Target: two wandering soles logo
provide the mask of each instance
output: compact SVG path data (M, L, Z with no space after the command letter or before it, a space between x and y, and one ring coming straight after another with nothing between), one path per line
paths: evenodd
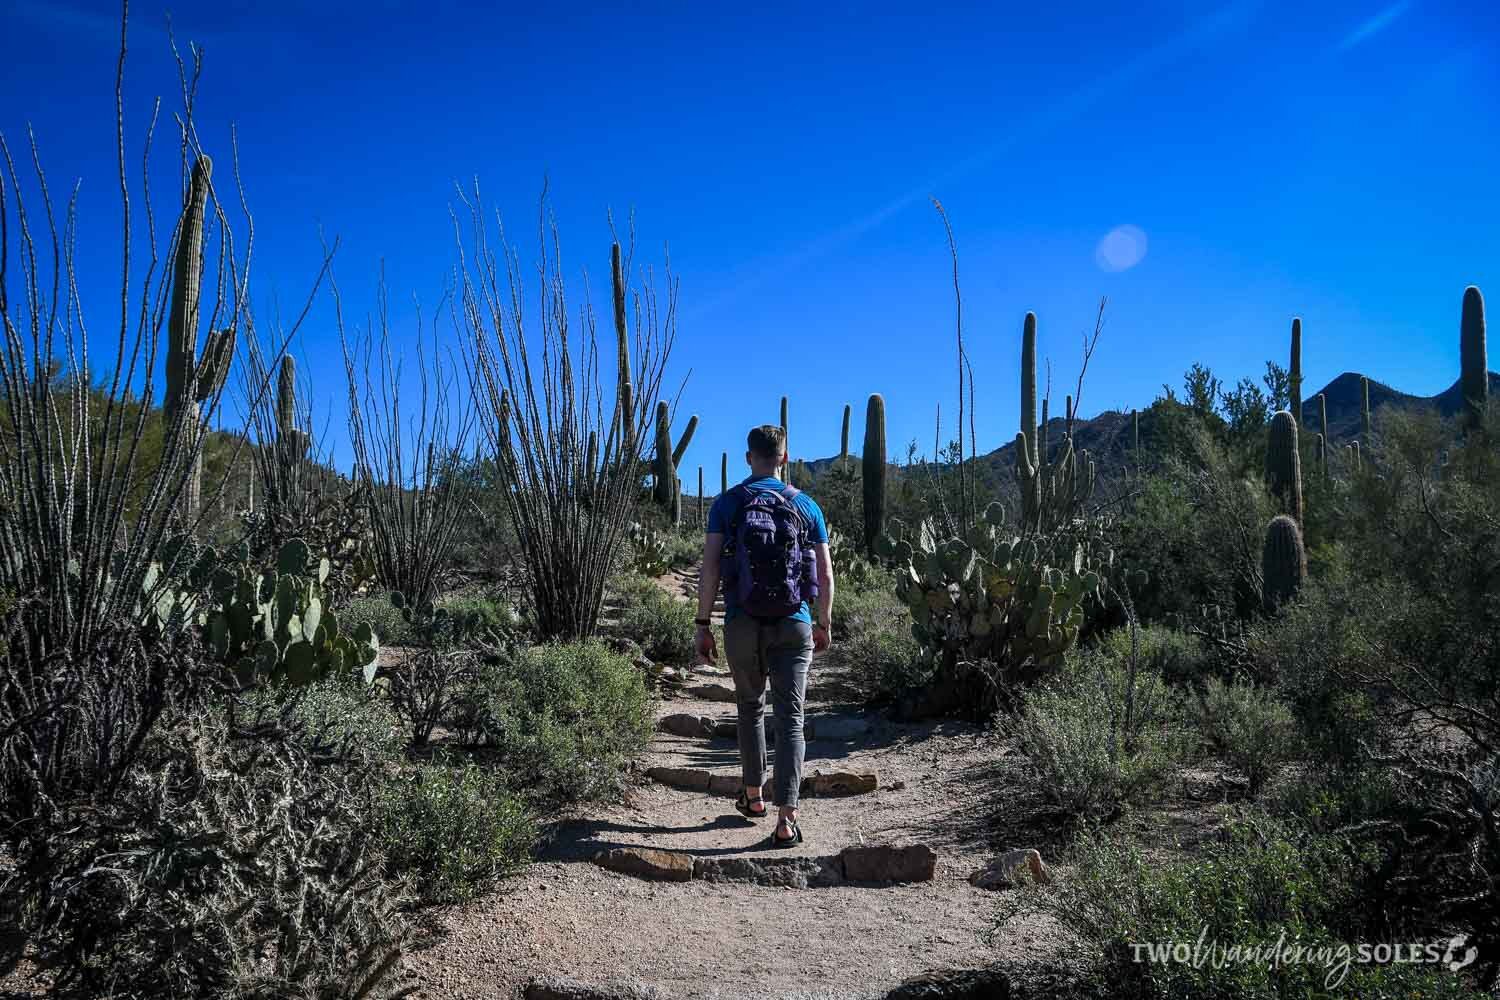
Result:
M1477 959L1477 948L1468 945L1467 935L1456 935L1445 941L1415 942L1308 945L1287 940L1284 932L1276 941L1254 945L1227 945L1209 938L1206 926L1195 941L1174 941L1131 944L1135 963L1190 965L1199 969L1208 966L1219 969L1234 965L1258 964L1274 969L1297 964L1313 965L1325 968L1325 987L1334 990L1344 983L1352 965L1422 964L1444 966L1455 974Z

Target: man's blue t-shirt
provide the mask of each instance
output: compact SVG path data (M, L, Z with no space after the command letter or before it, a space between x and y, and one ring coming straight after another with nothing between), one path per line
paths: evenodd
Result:
M718 533L729 535L741 507L738 491L733 488L717 498L710 509L706 529L709 534ZM791 501L809 523L809 540L815 544L827 543L829 539L826 520L819 506L805 493L800 493ZM780 493L785 485L774 477L748 478L741 484L753 492ZM726 622L739 614L733 594L724 594ZM791 617L795 620L811 623L812 617L808 604L804 601L799 611Z

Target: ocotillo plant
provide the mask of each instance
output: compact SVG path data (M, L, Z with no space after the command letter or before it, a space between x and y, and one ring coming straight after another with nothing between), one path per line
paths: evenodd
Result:
M613 317L617 341L617 394L615 421L621 440L621 455L627 457L636 455L635 436L635 409L626 315L626 285L619 244L615 242L611 248Z
M1299 427L1303 423L1302 400L1302 326L1300 318L1294 318L1292 322L1288 388L1289 396L1289 410Z
M1361 436L1362 440L1368 440L1371 432L1371 417L1369 383L1368 377L1361 376Z
M1266 478L1272 494L1276 497L1280 512L1289 515L1300 524L1303 513L1302 486L1297 424L1290 411L1278 411L1272 418L1268 431L1266 463Z
M1296 520L1286 515L1279 515L1270 522L1267 530L1262 555L1263 605L1266 612L1273 614L1294 598L1304 582L1307 570L1305 549L1300 529Z
M673 514L673 525L680 524L680 501L674 500L674 495L680 492L677 470L698 424L698 416L692 415L674 449L671 441L670 410L666 401L658 401L656 416L656 448L653 466L655 481L655 499L664 510Z
M1488 374L1486 337L1483 300L1480 290L1475 286L1468 286L1464 292L1461 314L1461 384L1465 407L1465 423L1468 428L1475 429L1479 427L1488 402Z
M880 394L872 394L868 400L862 463L863 511L866 549L874 556L876 541L884 534L886 519L886 433L884 400Z
M182 428L193 436L190 447L196 448L200 432L199 405L213 396L224 383L234 351L235 327L210 333L201 358L198 351L205 214L212 170L211 159L200 155L193 164L188 197L181 216L179 238L174 262L172 295L168 324L168 345L166 365L166 393L163 403L167 427L176 423L179 413L187 413ZM198 452L183 503L184 512L193 513L199 508L202 484L202 455Z
M1041 401L1041 418L1038 430L1038 461L1044 469L1047 464L1049 455L1048 440L1048 425L1050 418L1050 397L1044 397Z

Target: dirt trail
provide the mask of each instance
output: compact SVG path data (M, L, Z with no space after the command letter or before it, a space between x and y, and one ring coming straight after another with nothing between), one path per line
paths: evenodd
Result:
M1007 929L990 947L981 936L989 929L996 897L966 881L1001 845L986 842L992 816L1004 809L1004 783L983 779L1000 754L994 737L963 723L895 725L850 703L827 657L818 658L809 679L808 710L814 737L808 741L805 771L875 771L880 781L876 793L840 798L804 798L801 819L807 841L794 850L765 849L771 821L751 822L735 812L729 797L679 790L646 779L645 769L657 766L705 768L716 774L739 774L735 741L657 734L642 762L639 781L619 803L590 809L561 823L536 864L475 903L429 912L433 939L410 955L408 965L420 997L512 999L532 976L557 974L597 985L655 985L667 998L862 998L879 996L906 978L929 971L976 968L1001 957L1026 958L1055 947L1055 935L1046 927ZM651 882L604 870L590 861L598 851L625 846L648 846L719 859L833 855L849 845L927 843L939 854L934 880L904 885L794 889L709 881ZM733 720L734 705L670 693L657 703L658 717L678 713ZM690 572L661 581L679 595L697 586ZM731 682L722 667L698 672L702 680Z

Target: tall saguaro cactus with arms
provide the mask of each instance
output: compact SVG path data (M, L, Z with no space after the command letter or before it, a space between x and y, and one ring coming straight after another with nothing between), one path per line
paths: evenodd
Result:
M201 431L198 406L214 396L224 382L232 360L236 333L233 326L209 334L202 357L198 354L205 218L212 171L211 159L200 155L193 164L188 195L182 214L173 269L173 283L169 316L164 411L168 427L174 426L184 412L183 431L191 435L195 448ZM185 513L196 513L201 500L202 480L202 451L197 455L183 505Z

